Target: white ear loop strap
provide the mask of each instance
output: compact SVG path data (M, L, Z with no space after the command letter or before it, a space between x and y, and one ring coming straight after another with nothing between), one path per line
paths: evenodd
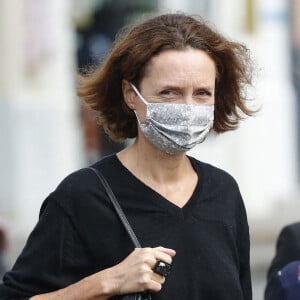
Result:
M131 83L130 84L135 92L145 105L147 106L148 103L140 93L136 87Z

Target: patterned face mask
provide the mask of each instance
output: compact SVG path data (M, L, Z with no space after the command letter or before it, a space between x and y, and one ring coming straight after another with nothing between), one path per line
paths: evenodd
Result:
M151 103L146 101L135 86L131 84L132 87L140 99L146 106L146 119L144 123L141 123L136 113L137 119L142 132L151 143L163 151L169 154L176 154L188 151L198 144L204 141L210 130L213 126L214 114L214 105L196 105L186 104L164 103Z

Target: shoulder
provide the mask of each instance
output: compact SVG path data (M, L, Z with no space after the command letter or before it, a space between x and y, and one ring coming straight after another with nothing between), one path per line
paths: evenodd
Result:
M294 223L287 225L282 229L281 234L294 234L300 238L300 222L296 222L298 223Z
M44 202L42 206L41 211L52 201L53 201L64 210L69 213L73 211L77 208L83 208L88 209L88 207L92 207L100 202L101 200L106 199L104 189L100 183L98 178L95 174L89 167L85 167L77 170L71 173L67 176L59 183L57 187ZM110 163L114 160L113 156L109 156L102 159L91 166L99 170L107 175L110 171Z
M221 169L210 164L199 161L193 158L192 163L197 170L199 179L203 181L202 186L200 199L202 199L201 205L202 205L201 215L204 211L209 212L209 218L212 218L220 220L226 224L238 239L238 244L245 243L245 246L248 245L249 237L249 229L246 210L237 182L229 173Z
M210 164L205 162L200 161L195 158L191 157L189 157L200 178L203 177L205 178L206 182L217 187L221 187L232 188L236 190L237 191L239 191L239 188L237 182L233 176L226 171Z
M297 252L298 251L300 250L300 222L296 222L298 223L293 223L288 225L284 227L283 228L280 233L278 239L278 245L285 244L287 247L291 247L293 244L293 247L297 248Z
M90 188L95 186L95 183L98 183L98 180L93 171L89 167L85 167L75 171L71 173L63 179L61 183L57 186L56 191L64 192L65 193L69 193L70 191L75 192L79 192L86 191ZM106 174L110 171L110 167L114 160L114 155L110 156L107 156L90 166L99 170Z
M239 187L235 179L227 172L219 168L207 163L199 161L194 158L191 158L191 161L195 169L198 174L199 181L202 181L201 185L201 189L202 197L210 201L206 201L210 205L219 210L223 215L227 215L231 218L234 216L238 217L245 216L245 208L243 200L240 192Z
M300 245L300 222L296 223L294 223L284 226L279 234L278 240L280 243L283 239L285 241L287 240L291 240L295 241L298 240Z

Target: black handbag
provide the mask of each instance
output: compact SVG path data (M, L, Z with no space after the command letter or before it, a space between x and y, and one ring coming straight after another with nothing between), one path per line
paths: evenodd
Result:
M124 300L151 300L151 296L149 292L144 292L142 293L136 293L125 295L120 297L119 299Z
M136 236L120 205L115 196L108 183L100 171L92 167L89 167L97 176L105 190L109 198L115 209L115 210L121 221L133 243L135 248L141 248L141 245ZM125 295L121 295L118 299L125 300L151 300L151 294L148 292L137 292L139 293L134 293Z

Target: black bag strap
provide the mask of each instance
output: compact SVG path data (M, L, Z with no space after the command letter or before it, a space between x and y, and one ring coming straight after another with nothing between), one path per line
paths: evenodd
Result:
M104 187L107 194L114 207L117 214L130 237L136 249L137 248L141 248L141 245L134 232L120 205L114 194L112 190L102 173L98 170L92 167L89 167L97 176L103 186Z

